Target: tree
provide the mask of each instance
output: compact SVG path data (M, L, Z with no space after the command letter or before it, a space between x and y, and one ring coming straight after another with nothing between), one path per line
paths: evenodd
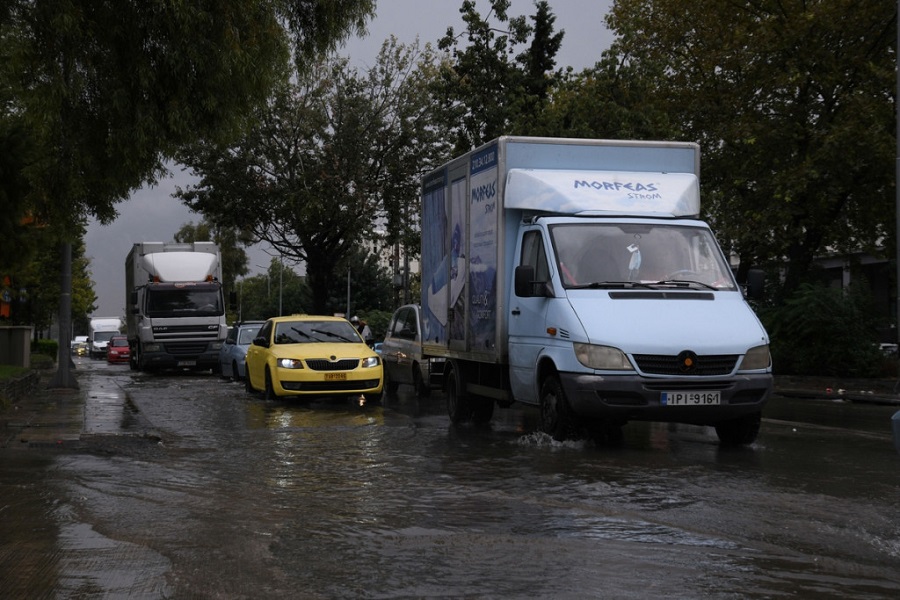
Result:
M726 10L715 0L618 0L607 20L618 37L610 53L656 80L653 102L669 116L679 136L698 141L703 149L705 209L728 249L741 256L741 276L752 265L787 264L781 297L788 297L803 281L814 258L829 249L844 252L864 250L877 254L884 239L893 240L894 112L896 6L883 0L748 1L731 3Z
M60 324L67 341L71 291L71 242L90 213L106 224L115 217L114 205L143 183L154 182L163 169L161 160L199 137L227 138L244 126L245 114L266 98L270 89L284 76L290 45L300 66L315 52L330 49L350 31L361 29L374 7L372 0L224 0L215 3L151 1L9 0L0 9L0 119L21 118L33 155L21 169L29 186L24 200L17 195L19 211L10 211L15 224L22 212L63 231ZM60 361L61 370L55 381L66 387L75 387L68 375L68 361Z
M35 216L46 222L79 224L87 213L108 224L115 216L114 205L143 183L153 182L163 170L161 158L172 156L179 147L201 136L222 138L233 135L243 125L245 117L283 76L292 42L298 64L333 46L351 31L361 29L374 8L372 0L228 0L211 4L192 2L27 1L10 0L0 17L0 118L20 117L35 155L21 170L30 185L27 198Z
M175 194L216 226L245 228L291 262L305 264L308 282L313 294L310 310L326 314L340 310L329 299L329 286L340 277L340 268L345 258L366 242L380 238L375 231L386 223L389 242L413 235L418 194L418 176L433 166L438 134L425 90L433 57L428 48L421 52L416 44L407 48L389 39L382 49L373 68L364 73L348 68L346 59L331 58L296 76L296 81L280 86L267 105L253 116L257 125L232 145L222 146L211 140L191 147L179 157L200 179L199 183Z
M439 43L439 49L451 52L449 60L444 62L432 91L444 114L441 119L451 128L455 154L463 153L491 139L506 134L529 133L535 119L540 115L559 74L554 74L555 58L563 39L563 32L554 33L553 24L555 19L546 0L537 1L532 26L524 16L509 18L510 0L491 0L489 14L483 18L476 10L474 0L464 0L460 12L466 25L466 32L457 34L451 26ZM528 40L532 40L525 49L515 54ZM491 24L492 17L498 21L497 27ZM463 38L466 43L460 47Z

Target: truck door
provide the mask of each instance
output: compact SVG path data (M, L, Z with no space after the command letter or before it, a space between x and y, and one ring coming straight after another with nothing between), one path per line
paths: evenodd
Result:
M535 404L538 400L538 391L536 387L536 361L546 342L546 316L549 298L543 296L521 297L516 295L514 286L511 286L509 308L510 312L508 325L510 374L511 389L516 400L524 403ZM535 282L550 282L550 272L542 229L537 228L523 231L514 266L529 265L534 268Z

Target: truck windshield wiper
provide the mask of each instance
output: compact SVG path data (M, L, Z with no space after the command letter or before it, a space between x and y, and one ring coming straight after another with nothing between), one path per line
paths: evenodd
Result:
M357 340L350 339L335 333L327 331L315 329L310 330L314 333L321 334L331 337L337 338L345 342L351 343L355 343Z
M713 290L717 290L717 288L705 283L699 281L691 280L671 279L673 280L664 280L658 281L653 283L653 285L665 285L686 286L695 285L703 287L709 289Z
M572 285L568 286L568 289L619 289L640 288L653 289L652 285L640 282L628 281L605 281L601 282L593 282L585 284Z

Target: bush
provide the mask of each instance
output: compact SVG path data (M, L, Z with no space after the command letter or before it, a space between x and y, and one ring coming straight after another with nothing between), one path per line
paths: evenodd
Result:
M40 339L33 342L31 348L32 354L35 354L48 356L55 360L58 355L58 343L56 340L48 339Z
M770 334L774 369L777 374L835 376L859 378L876 377L881 374L883 357L878 347L878 324L872 317L871 297L866 283L857 283L844 290L805 283L781 306L766 311L760 315Z

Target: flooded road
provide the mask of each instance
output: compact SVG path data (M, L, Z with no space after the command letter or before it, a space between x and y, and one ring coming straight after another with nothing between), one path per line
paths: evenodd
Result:
M81 358L78 382L95 402L87 405L86 432L91 432L91 410L118 410L123 430L151 435L100 437L80 449L65 451L7 451L0 455L0 581L5 597L54 598L387 598L406 597L601 598L894 598L900 596L900 461L890 437L890 417L897 407L776 398L765 413L759 441L747 449L720 449L713 430L663 424L629 424L622 447L602 447L590 442L557 443L535 431L537 414L521 407L496 411L491 427L450 427L441 394L418 401L407 387L375 407L350 400L323 402L267 401L211 374L150 375Z

